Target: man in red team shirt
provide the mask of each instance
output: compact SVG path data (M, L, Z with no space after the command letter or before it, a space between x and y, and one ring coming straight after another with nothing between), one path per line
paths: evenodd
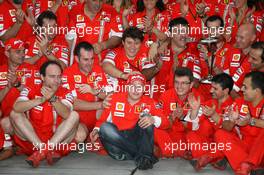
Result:
M109 75L108 78L108 82L113 85L113 86L116 90L117 85L120 87L126 84L126 80L127 80L131 72L136 71L142 71L143 67L147 64L149 63L147 57L147 53L141 50L142 46L143 38L144 40L143 32L139 29L135 27L129 27L124 31L122 39L122 46L119 47L108 52L104 60L103 61L102 67L105 72Z
M171 124L171 128L167 130L167 132L171 139L172 143L176 143L178 146L182 143L186 143L186 133L189 131L196 131L199 127L199 117L197 117L199 110L198 108L194 109L198 103L203 103L203 98L197 90L193 88L194 82L194 78L192 73L190 69L182 67L183 68L177 68L175 72L174 79L174 87L166 91L161 95L160 99L160 103L164 110L166 115L169 119ZM174 154L188 159L187 150L178 149ZM164 140L164 144L168 141Z
M32 64L34 64L39 68L45 61L50 60L55 60L59 62L63 68L67 67L70 63L69 56L70 53L68 48L68 44L65 39L63 35L58 35L57 26L57 18L55 14L53 12L49 11L45 11L41 13L37 19L37 23L40 30L27 40L29 47L26 53L25 62Z
M264 50L264 42L256 42L251 45L248 57L246 59L240 68L238 68L233 76L234 83L234 91L238 92L240 92L245 75L252 70L256 71L260 71L263 72L264 70L264 54L263 56ZM235 94L234 92L232 93Z
M207 18L205 24L209 31L209 36L212 38L216 39L216 42L212 43L211 42L211 47L201 44L200 47L200 56L202 57L201 61L202 67L202 77L205 78L209 76L207 75L215 75L224 72L228 74L233 75L237 68L239 68L240 64L241 58L240 50L225 42L224 33L229 31L224 31L224 24L223 20L220 16L214 15ZM211 88L210 87L210 81L201 81L201 83L199 87L203 93L203 95L209 99L210 97L210 92L206 90Z
M214 15L207 18L205 25L208 27L209 31L211 31L209 34L210 37L217 39L216 46L215 57L213 69L213 70L212 74L216 74L224 72L228 74L229 74L233 75L236 70L240 65L240 58L241 58L240 54L240 50L225 42L224 33L224 24L223 19L219 16ZM207 57L203 59L207 59L210 65L211 62L210 58ZM207 56L209 56L208 54L208 50L206 49Z
M222 128L222 124L225 116L229 109L233 103L230 93L233 88L234 83L231 76L225 73L221 73L214 76L211 81L211 85L210 92L212 96L212 99L207 101L201 106L202 110L202 115L200 118L200 126L198 130L189 132L186 137L190 144L196 144L203 145L204 142L209 145L214 143L214 134L218 129ZM214 148L210 146L210 149L202 149L204 148L196 149L191 149L192 157L194 158L191 162L192 166L198 171L202 168L200 164L201 160L200 160L202 156L208 154L208 152L216 152L215 148L217 149L217 146ZM226 168L227 162L222 154L217 161L212 164L215 168L222 170Z
M250 72L250 65L248 61L249 53L251 49L251 45L255 42L256 38L256 31L253 24L249 23L245 23L247 24L243 24L240 26L236 35L236 43L233 45L237 48L241 50L241 57L240 62L241 65L232 76L234 81L234 89L231 93L231 94L233 98L237 98L239 96L239 92L241 92L241 89L244 77L246 73Z
M9 1L7 0L3 1L1 0L0 3L0 55L4 55L4 44L7 40L17 36L22 40L32 34L32 29L31 24L32 26L34 22L33 18L29 17L29 15L26 15L24 11L21 8L22 2L20 1ZM7 62L7 58L3 56L0 61L0 65L2 64L6 64ZM30 13L30 11L27 12Z
M109 49L114 48L120 44L123 30L120 18L114 18L118 15L115 10L112 6L105 4L100 0L86 0L81 7L73 12L72 11L73 15L70 15L70 19L69 26L70 30L69 34L77 34L78 42L83 41L88 42L92 44L95 50L95 54L99 54L103 51ZM68 41L72 43L73 39Z
M263 120L261 116L263 116L263 107L264 103L263 86L264 76L263 72L256 72L251 72L246 75L243 84L243 98L237 99L234 101L233 106L231 110L227 115L228 120L224 120L222 124L223 128L216 131L215 135L215 139L216 143L220 144L230 144L231 149L229 150L225 149L220 152L225 155L236 175L245 175L250 173L250 170L263 165L263 148L258 146L264 141L258 140L260 135L263 131ZM216 158L210 157L200 162L204 166L208 163L213 162L208 160L213 160Z
M77 142L79 142L87 137L89 131L93 129L97 120L96 117L96 112L101 110L103 108L102 101L98 101L101 99L104 99L109 86L107 86L107 82L105 74L102 69L99 65L94 64L94 52L93 48L91 44L86 42L80 42L75 49L75 55L76 63L65 69L62 80L63 86L71 90L74 97L74 110L78 112L80 116L80 120L81 126L83 131L78 133L85 134L81 136L78 136Z
M170 33L171 37L171 45L168 47L170 48L168 53L167 54L163 59L167 60L169 56L169 62L171 62L166 64L170 67L167 68L170 69L170 73L167 80L169 83L168 87L170 88L173 87L174 77L174 72L176 68L181 67L186 67L190 69L193 73L194 79L195 77L195 82L201 79L201 66L200 61L198 57L198 51L195 44L189 43L187 41L189 36L188 31L190 28L189 24L185 18L180 17L174 19L170 21L169 26Z
M90 135L92 141L95 141L99 137L109 155L113 158L119 160L134 159L138 168L144 170L152 168L154 163L158 160L153 156L154 136L154 127L165 129L170 125L168 121L163 114L162 110L158 108L154 100L144 95L144 88L146 81L145 77L139 73L134 73L128 77L127 84L127 92L118 93L114 93L110 102L111 104L110 108L104 110L94 129Z
M25 154L30 155L26 160L28 164L37 168L42 160L47 159L47 163L51 165L62 156L66 155L70 151L69 148L61 147L60 143L65 143L67 144L72 142L76 134L79 123L79 114L72 110L73 97L70 91L60 86L61 84L62 69L59 63L55 61L48 61L41 66L40 71L41 78L43 82L42 85L29 86L21 91L20 97L17 100L11 113L11 122L14 127L15 134L14 137L15 141L21 148Z
M234 0L234 3L233 3L229 5L229 9L227 15L224 16L225 20L226 27L232 27L232 31L231 35L227 35L227 38L228 42L235 42L236 33L237 33L239 27L245 23L252 23L256 31L256 37L259 38L262 32L263 20L264 20L263 15L263 11L256 11L256 8L254 7L249 7L248 4L250 3L257 4L255 1L251 2L247 2L247 0Z
M1 117L4 117L1 121L1 126L6 134L6 138L4 147L8 147L12 146L12 143L9 134L12 135L13 131L12 127L9 120L10 113L16 100L24 86L33 83L35 80L34 72L36 69L34 66L24 63L26 44L18 38L11 38L6 43L5 50L5 54L8 59L8 63L4 65L0 66L0 93L1 113Z

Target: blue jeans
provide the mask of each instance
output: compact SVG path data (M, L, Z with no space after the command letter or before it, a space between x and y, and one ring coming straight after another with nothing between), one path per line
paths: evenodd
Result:
M101 125L99 133L100 139L104 147L108 153L111 157L117 160L132 160L142 156L149 157L153 157L154 137L153 139L154 126L151 126L145 129L142 128L138 126L138 123L133 129L129 130L119 131L117 127L113 124L108 122L106 122Z

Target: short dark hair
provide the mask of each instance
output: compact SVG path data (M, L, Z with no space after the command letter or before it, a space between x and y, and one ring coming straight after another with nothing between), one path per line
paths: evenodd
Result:
M44 11L38 16L37 21L36 21L38 25L42 27L43 25L43 20L46 19L53 20L57 21L57 17L52 11L48 10L47 10L45 11Z
M207 26L208 21L209 22L213 22L219 20L220 22L220 27L224 27L224 22L222 18L220 16L216 15L213 15L209 17L206 19L205 25Z
M231 76L225 73L220 73L222 74L218 74L213 77L211 81L214 83L219 84L224 91L227 87L229 89L228 93L230 93L231 92L233 88L234 82Z
M62 73L63 71L63 70L60 64L56 61L47 61L41 65L40 70L40 75L44 76L45 78L46 74L46 70L49 65L57 65L60 69Z
M172 28L177 25L180 25L189 27L189 23L188 22L185 18L181 17L179 17L172 19L169 23L169 31L172 32Z
M256 88L260 89L262 94L264 94L264 72L257 71L253 71L251 72L246 74L245 77L246 78L251 78L252 86L253 89L257 89Z
M131 38L135 40L136 39L138 39L142 42L144 40L144 36L143 31L142 31L136 27L131 27L127 28L124 32L122 37L122 41L125 41L126 38Z
M263 63L264 61L264 42L262 41L257 41L259 42L254 42L251 46L252 49L261 49L262 51L261 58Z
M137 3L137 12L141 12L145 10L145 6L143 0L138 0ZM159 9L160 13L161 12L165 10L165 6L163 2L163 0L158 0L156 4L156 8Z
M92 45L93 44L88 43L90 42L83 41L83 42L78 43L74 50L74 55L78 56L79 59L80 57L80 50L83 49L87 51L93 51L94 49Z
M189 78L190 82L193 82L194 79L192 71L188 68L186 67L179 67L178 69L177 67L174 73L174 81L176 76L179 77L187 76Z

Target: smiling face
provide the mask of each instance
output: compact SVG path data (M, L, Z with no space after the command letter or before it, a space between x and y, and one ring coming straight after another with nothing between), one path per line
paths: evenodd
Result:
M262 49L255 49L251 48L249 55L249 57L248 61L251 65L251 69L254 70L260 70L264 68L264 63L261 57L262 55L262 51L263 53Z
M144 5L147 10L151 10L155 8L156 6L157 0L143 0Z
M43 20L43 25L41 29L43 31L40 33L45 33L49 41L51 41L56 37L57 33L57 24L56 20L52 19L49 19L45 18Z
M95 51L91 50L88 51L83 48L81 48L80 51L80 55L78 59L79 63L78 62L79 68L83 73L88 74L90 72L91 72L93 66L94 60L94 52Z
M7 56L9 61L14 64L19 65L20 65L24 62L25 56L25 48L23 47L19 49L12 49L12 48L7 51L6 52L6 56Z
M102 0L86 0L86 5L87 3L88 10L95 14L96 14L101 10L103 2Z
M253 24L243 24L245 25L241 25L238 30L236 36L236 40L235 47L239 48L240 49L245 49L251 46L251 45L255 40L256 36L254 32L254 26L251 25Z
M140 49L142 42L141 43L140 39L134 39L129 37L127 38L123 41L122 42L125 50L126 56L130 58L134 58L136 56Z
M253 88L252 83L251 77L247 77L249 78L245 78L243 84L242 89L244 97L245 100L250 102L254 101L257 96L257 94L256 89Z
M188 27L180 24L181 25L176 25L172 27L172 41L175 45L176 46L179 48L183 48L185 47L187 43L188 33Z
M225 90L226 91L225 89L224 91L220 84L214 83L214 81L211 85L210 93L211 93L213 99L219 99L223 98L226 94Z
M128 89L128 97L130 100L131 101L135 102L139 100L140 100L140 99L144 93L144 83L141 81L140 81L137 80L133 81L129 84Z
M174 83L174 87L178 96L184 96L188 94L190 92L193 85L193 84L190 80L188 76L184 76L178 77L180 76L175 76Z
M209 21L207 22L207 26L210 32L210 34L209 32L210 37L217 38L222 38L222 35L224 34L220 34L219 30L221 26L221 22L220 20L216 20L214 21Z

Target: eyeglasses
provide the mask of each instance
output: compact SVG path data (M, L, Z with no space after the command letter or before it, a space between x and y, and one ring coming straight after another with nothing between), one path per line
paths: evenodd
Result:
M191 84L191 82L182 82L174 81L174 84L178 86L187 86Z

